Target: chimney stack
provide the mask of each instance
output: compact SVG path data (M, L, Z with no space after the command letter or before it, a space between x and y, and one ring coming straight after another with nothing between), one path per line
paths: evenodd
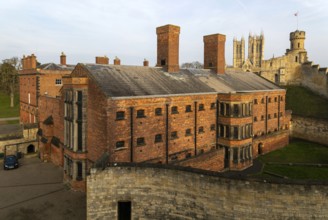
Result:
M156 28L157 40L157 62L156 66L161 67L162 67L168 72L179 72L179 41L180 27L178 26L168 24L168 25L163 26L159 27Z
M121 62L119 58L117 57L115 57L114 61L114 65L120 65Z
M23 70L26 69L26 59L25 55L23 55L22 62L22 68Z
M149 61L145 59L144 58L143 65L143 66L148 67L149 65Z
M66 65L66 54L65 56L64 52L62 52L60 58L60 64L62 65Z
M214 34L212 35L208 35L203 37L204 45L204 69L210 69L214 70L217 74L224 74L225 72L225 46L226 36L221 34Z
M31 66L29 67L32 69L36 69L37 62L36 61L36 57L33 53L31 56L30 63Z
M109 63L109 58L106 56L102 56L104 57L96 57L96 64L103 64L108 65Z

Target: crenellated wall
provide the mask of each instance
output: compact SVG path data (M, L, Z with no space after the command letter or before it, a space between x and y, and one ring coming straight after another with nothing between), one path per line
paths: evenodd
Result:
M322 68L321 69L319 65L313 65L313 63L311 62L305 62L302 66L301 70L302 72L302 86L304 86L310 89L314 92L318 94L320 94L328 98L328 69L326 68Z
M117 219L119 201L131 201L131 219L256 219L328 219L328 201L327 197L328 185L303 185L283 184L227 179L222 177L218 174L184 168L179 168L144 165L137 167L129 166L109 167L104 170L92 169L87 181L87 219Z

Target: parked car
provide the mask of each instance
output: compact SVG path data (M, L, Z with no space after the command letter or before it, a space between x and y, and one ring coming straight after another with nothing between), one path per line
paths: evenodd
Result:
M5 170L10 169L18 168L19 167L19 163L17 157L14 155L8 155L4 157L4 168Z

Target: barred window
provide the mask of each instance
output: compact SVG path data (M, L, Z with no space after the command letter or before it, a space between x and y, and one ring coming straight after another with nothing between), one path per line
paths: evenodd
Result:
M141 138L137 138L137 146L141 146L145 145L145 141L144 137L139 137Z
M116 149L123 148L125 144L125 142L123 141L119 141L117 142L116 143Z
M55 79L55 85L62 85L62 79Z
M155 143L162 142L163 141L162 138L162 134L156 134L155 137Z
M116 112L116 120L124 120L125 118L125 112L123 111L118 111L120 112Z
M178 114L178 107L177 106L173 106L171 109L171 114Z
M161 116L162 114L162 108L156 108L155 111L155 115L157 116Z
M191 133L191 129L186 129L185 134L185 136L191 136L192 134Z
M205 109L204 108L204 104L199 104L199 111L204 111Z
M137 118L144 118L145 116L145 111L142 109L138 110L137 111Z
M191 105L187 105L186 108L185 112L192 112L191 107Z
M211 103L211 105L210 109L215 109L216 107L216 103Z
M217 130L215 128L215 124L211 124L210 129L212 131Z
M178 138L177 131L173 131L172 133L171 131L171 139L175 139Z
M198 133L204 133L204 127L202 125L200 128L199 126Z

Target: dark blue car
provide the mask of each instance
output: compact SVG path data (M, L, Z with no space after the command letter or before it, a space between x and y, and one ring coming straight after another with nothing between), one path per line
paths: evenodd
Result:
M18 160L16 156L14 155L7 155L9 156L5 156L4 161L4 168L5 170L10 169L18 168L19 166Z

